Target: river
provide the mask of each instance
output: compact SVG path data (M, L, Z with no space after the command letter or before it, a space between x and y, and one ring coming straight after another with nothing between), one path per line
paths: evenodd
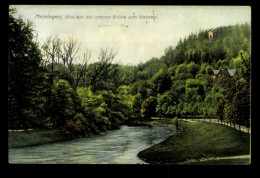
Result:
M146 163L138 158L137 154L141 151L164 140L177 132L174 126L154 126L150 127L144 126L129 126L123 125L117 130L104 132L99 135L94 135L89 137L72 139L72 140L53 143L35 146L13 149L9 149L9 162L16 164L36 164L41 163L72 164L131 164Z

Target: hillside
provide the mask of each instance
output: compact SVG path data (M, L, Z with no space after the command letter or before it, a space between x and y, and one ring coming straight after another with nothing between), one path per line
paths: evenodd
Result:
M234 93L236 87L245 81L246 66L249 67L250 63L250 28L248 24L227 26L211 29L214 33L213 38L208 38L208 31L204 30L197 33L192 33L186 39L181 39L176 47L168 47L165 51L165 55L158 59L154 58L143 64L139 64L135 69L135 74L128 77L133 77L132 81L136 81L131 86L130 92L134 95L140 94L142 99L139 103L150 97L155 97L157 102L155 107L157 116L170 117L188 115L203 115L212 117L216 117L218 105L220 100L224 100L225 96L229 93ZM214 83L212 77L214 69L223 69L221 68L234 69L238 74L237 80L228 80L225 78L218 83ZM249 108L247 100L246 109L247 114ZM229 119L227 115L224 119ZM249 94L245 95L249 98ZM248 72L250 72L248 67Z

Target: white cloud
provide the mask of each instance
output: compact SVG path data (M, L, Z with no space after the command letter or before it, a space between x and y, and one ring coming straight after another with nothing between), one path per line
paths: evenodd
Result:
M99 49L104 48L112 48L119 51L118 55L116 59L124 64L137 64L148 60L153 57L161 57L164 53L164 49L171 45L176 46L180 38L187 37L191 32L195 32L201 29L205 30L210 28L214 28L220 26L246 22L251 23L250 7L230 6L225 7L221 6L217 6L213 7L209 6L136 6L68 6L26 6L18 5L16 8L23 18L34 22L36 31L38 32L40 42L47 39L48 36L56 34L65 38L71 35L81 43L82 50L87 48L92 50L92 62L96 61ZM127 20L111 19L107 20L101 19L85 19L81 20L69 19L64 19L67 14L75 17L79 15L88 16L100 16L98 15L109 16L136 15L137 19ZM35 18L36 14L62 15L63 20L39 19ZM138 19L139 15L154 15L158 17L156 20Z

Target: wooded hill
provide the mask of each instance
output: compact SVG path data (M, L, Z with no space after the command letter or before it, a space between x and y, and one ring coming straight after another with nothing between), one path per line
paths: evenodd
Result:
M148 119L152 116L174 117L184 115L201 115L217 117L225 121L232 118L232 122L248 126L250 114L250 26L246 24L214 28L215 36L209 39L208 34L205 30L190 34L187 38L181 39L176 47L169 47L165 49L165 55L159 58L153 58L145 63L134 66L127 66L116 64L112 61L118 53L113 50L101 49L96 63L88 64L91 54L90 50L86 50L82 55L78 53L80 46L73 38L62 40L57 36L49 37L41 47L35 39L33 31L33 24L13 17L15 11L11 10L9 14L8 45L8 125L9 129L28 128L60 128L66 133L72 136L95 134L105 130L118 128L122 124L127 124ZM213 69L220 69L225 67L236 69L238 73L238 80L223 79L215 84L212 79ZM77 57L83 59L81 64L74 64Z

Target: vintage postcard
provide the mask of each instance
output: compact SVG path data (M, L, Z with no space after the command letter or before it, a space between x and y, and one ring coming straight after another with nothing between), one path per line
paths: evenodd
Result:
M8 35L8 164L161 164L246 165L251 164L251 13L251 6L122 6L104 5L100 6L86 5L9 5Z

